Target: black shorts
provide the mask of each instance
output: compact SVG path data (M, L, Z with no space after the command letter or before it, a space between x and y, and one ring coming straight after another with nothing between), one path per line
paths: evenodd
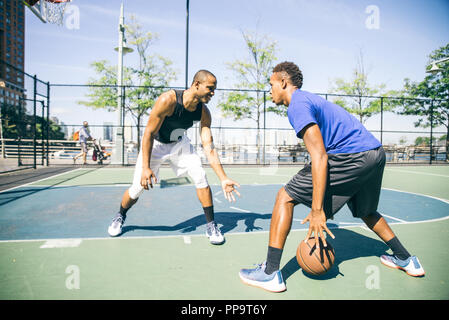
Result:
M384 149L380 146L379 148L363 152L351 154L328 154L328 170L327 183L324 201L324 209L327 219L333 219L334 214L336 213L347 203L354 217L360 218L372 213L376 212L380 195L383 173L386 159ZM305 205L311 208L313 187L312 182L311 164L307 164L304 168L297 173L285 186L284 188L290 197L297 202Z

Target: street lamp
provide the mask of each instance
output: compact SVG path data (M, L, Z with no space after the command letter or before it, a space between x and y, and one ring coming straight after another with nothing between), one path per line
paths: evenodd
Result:
M117 86L119 93L117 99L117 112L118 126L116 132L115 146L112 155L111 160L111 164L121 164L123 159L123 127L124 123L123 96L123 90L122 86L123 82L123 56L128 53L132 53L134 50L126 46L125 32L124 15L124 7L122 2L121 6L119 22L119 39L118 46L114 49L118 54Z
M435 74L442 71L443 69L442 70L439 66L438 68L438 63L444 62L449 60L449 57L448 57L432 62L432 66L431 69L430 69L425 72Z

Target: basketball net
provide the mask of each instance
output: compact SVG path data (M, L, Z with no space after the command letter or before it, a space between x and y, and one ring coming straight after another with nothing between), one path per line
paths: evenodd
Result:
M45 1L46 18L47 22L54 24L61 25L63 24L63 21L64 13L71 0L45 0L44 3Z

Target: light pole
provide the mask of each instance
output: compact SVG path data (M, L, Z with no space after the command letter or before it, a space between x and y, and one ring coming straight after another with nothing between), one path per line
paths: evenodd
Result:
M449 57L447 57L433 62L432 61L432 65L431 69L430 69L425 72L435 74L444 70L438 67L438 63L444 62L449 60Z
M117 126L115 138L115 144L111 159L111 164L121 164L127 162L127 159L123 157L123 129L124 121L123 98L123 57L125 54L133 52L133 49L126 46L125 32L124 15L124 7L122 2L121 6L119 22L119 40L118 45L115 49L118 53L117 87L118 94L117 99Z
M186 51L185 58L186 58L185 65L185 89L189 88L188 87L188 63L189 35L189 0L186 0Z

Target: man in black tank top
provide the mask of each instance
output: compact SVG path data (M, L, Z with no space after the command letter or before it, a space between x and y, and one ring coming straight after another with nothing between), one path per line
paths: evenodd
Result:
M189 111L184 107L183 100L183 95L186 90L174 90L176 97L176 104L172 115L165 118L158 132L155 137L156 140L162 143L167 143L178 142L182 137L185 131L186 130L191 127L197 122L201 120L203 105L202 101L199 103L194 111Z
M201 203L204 211L207 223L207 229L206 234L212 244L224 244L224 238L214 220L214 214L212 196L205 172L201 164L201 160L194 150L185 133L187 129L193 126L196 122L200 121L200 132L203 149L211 166L220 180L224 196L229 201L235 201L234 193L240 196L235 187L240 187L238 183L228 178L224 171L214 146L210 128L211 124L211 114L206 105L213 97L216 86L216 77L210 72L206 70L200 70L195 75L191 87L186 90L171 90L164 93L157 100L151 112L144 134L141 147L135 169L133 183L123 196L119 211L114 218L108 230L111 237L121 234L123 224L126 218L127 211L136 203L143 190L148 190L157 182L159 167L164 161L169 161L177 176L189 175L195 183L197 196Z

